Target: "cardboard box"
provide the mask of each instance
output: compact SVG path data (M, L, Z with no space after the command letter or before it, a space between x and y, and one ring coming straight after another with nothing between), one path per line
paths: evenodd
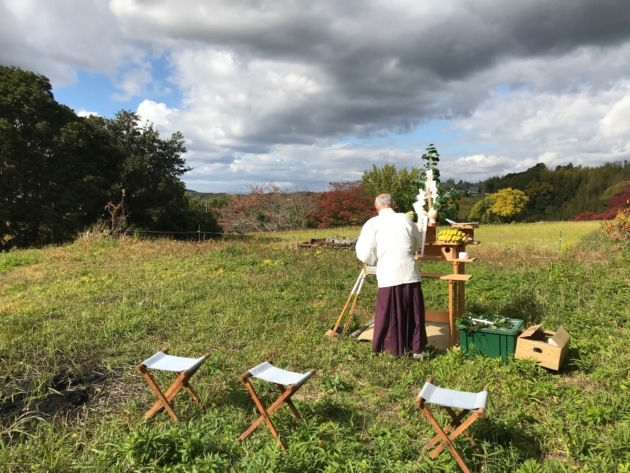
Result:
M558 371L567 354L569 346L570 336L566 330L561 327L555 332L542 330L540 324L527 328L518 338L514 359L534 359L540 362L543 367Z

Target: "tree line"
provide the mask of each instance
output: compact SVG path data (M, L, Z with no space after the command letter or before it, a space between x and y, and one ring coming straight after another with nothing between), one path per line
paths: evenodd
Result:
M528 222L542 220L570 220L585 212L600 214L610 209L610 198L623 194L630 184L630 166L625 162L607 163L598 167L588 167L568 165L549 169L545 164L540 163L521 173L511 173L501 177L493 177L482 182L481 187L486 194L493 194L501 189L510 188L520 190L529 198L522 212L514 219L518 221Z
M112 120L96 116L79 117L72 109L55 101L50 82L45 76L13 67L0 66L0 242L4 245L22 246L66 241L87 228L101 222L105 228L155 230L183 231L203 227L204 232L219 230L214 215L205 211L201 200L188 197L180 177L189 170L183 157L186 151L182 134L178 132L164 140L151 124L143 124L137 114L127 111L119 111Z
M0 67L0 248L67 241L89 227L111 232L134 230L228 232L270 231L315 227L322 228L362 224L374 215L373 198L383 192L391 193L398 212L410 212L426 171L430 169L438 176L439 154L431 144L422 158L424 167L398 169L392 163L366 170L359 182L332 182L326 192L293 192L271 183L251 184L245 194L201 194L186 190L180 177L189 170L183 157L186 152L183 135L177 131L165 140L150 123L143 123L137 114L122 110L111 119L96 116L79 117L70 108L55 101L49 80L44 76L12 67ZM523 172L498 176L476 183L448 180L439 183L440 218L492 222L613 218L617 210L630 204L630 165L623 163L606 163L600 167L561 166L551 169L541 163ZM480 194L460 199L471 189L480 190Z

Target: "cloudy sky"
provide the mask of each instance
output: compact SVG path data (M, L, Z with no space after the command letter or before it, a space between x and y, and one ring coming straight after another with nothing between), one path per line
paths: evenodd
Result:
M442 156L442 176L472 181L524 170L541 161L551 167L570 163L591 166L630 158L630 0L340 0L0 0L0 64L18 66L44 74L52 80L56 99L81 114L96 113L110 118L119 109L135 110L165 134L180 130L187 139L187 163L195 169L183 177L189 189L208 192L241 191L246 183L275 182L288 188L324 190L330 181L358 180L364 170L390 162L400 168L421 165L420 156L429 143L434 143Z

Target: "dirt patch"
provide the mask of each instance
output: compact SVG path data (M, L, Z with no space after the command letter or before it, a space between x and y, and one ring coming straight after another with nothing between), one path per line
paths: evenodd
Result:
M298 248L325 248L346 249L350 249L355 248L356 244L357 238L346 238L333 236L325 239L312 239L309 241L299 243Z
M107 391L107 386L120 377L121 373L113 372L101 367L91 367L83 369L79 372L64 370L58 373L51 378L43 381L34 377L18 377L6 379L0 398L0 424L6 424L19 417L23 418L32 415L47 418L51 418L58 414L68 413L87 404L97 403L99 398Z

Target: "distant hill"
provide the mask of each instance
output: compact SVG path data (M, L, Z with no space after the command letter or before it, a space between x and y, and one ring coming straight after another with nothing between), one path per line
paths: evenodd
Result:
M194 190L186 190L186 194L192 197L196 197L204 199L208 199L222 197L228 195L227 193L206 193L198 192Z

